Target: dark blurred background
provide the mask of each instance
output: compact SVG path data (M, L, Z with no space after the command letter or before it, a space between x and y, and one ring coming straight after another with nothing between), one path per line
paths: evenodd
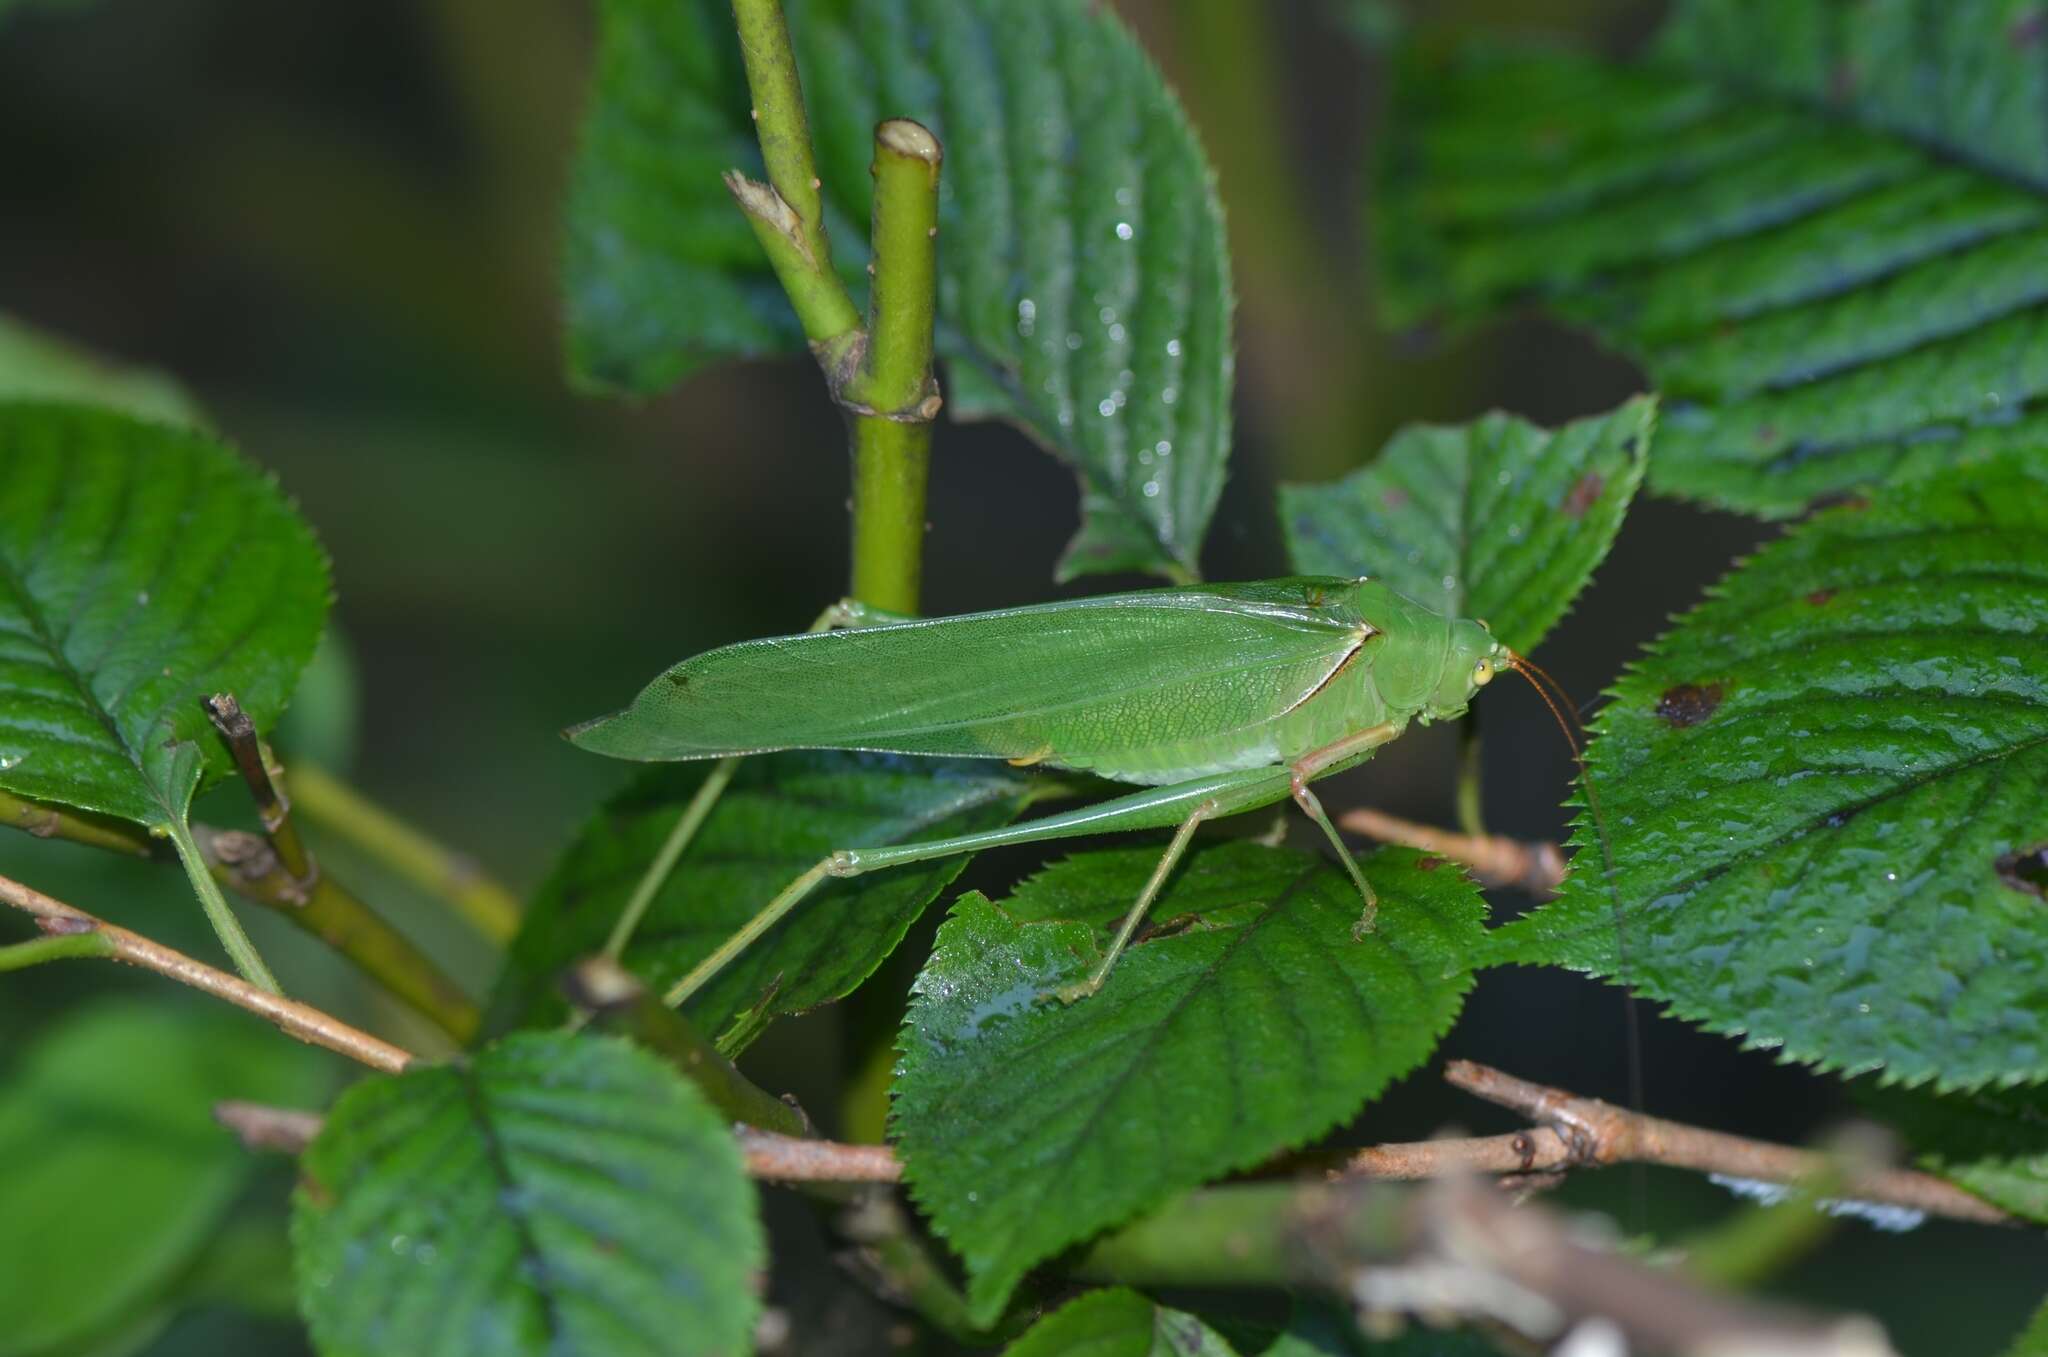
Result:
M583 398L561 376L559 213L595 31L591 4L563 0L109 0L0 17L0 311L187 383L221 431L281 477L335 558L338 626L357 674L355 734L326 732L354 780L399 813L472 852L523 894L619 771L555 738L564 723L617 705L661 665L717 642L798 628L844 587L846 468L839 420L806 363L719 368L641 406ZM1605 409L1640 386L1636 372L1581 337L1530 315L1451 345L1380 333L1371 318L1367 190L1380 70L1351 35L1368 6L1303 0L1123 0L1122 9L1180 89L1217 162L1237 256L1241 385L1234 471L1204 559L1211 578L1259 578L1286 569L1271 506L1275 481L1341 475L1407 420L1464 420L1496 406L1549 423ZM2048 1267L2039 1239L1939 1224L1898 1239L1851 1225L1777 1289L1879 1314L1907 1352L1990 1354L2015 1329ZM941 427L932 489L927 608L940 614L1044 599L1076 513L1073 478L1007 427ZM1592 589L1539 656L1588 707L1636 648L1768 530L1741 519L1645 500ZM1620 994L1561 974L1488 973L1444 1051L1619 1101L1629 1096ZM1643 1013L1649 1110L1739 1132L1802 1141L1847 1115L1838 1086ZM1486 815L1496 831L1557 837L1572 766L1534 696L1511 685L1485 702ZM161 935L196 939L182 886L54 844L0 842L0 867ZM1432 22L1542 28L1618 54L1640 42L1661 15L1655 0L1447 1L1414 7ZM1438 730L1406 738L1325 798L1448 823L1455 740ZM765 1083L823 1100L846 1063L837 1013L784 1024L749 1059ZM1511 1125L1423 1072L1352 1130L1378 1140ZM854 1350L890 1339L886 1314L834 1290L789 1301L809 1351ZM8 1049L96 975L11 976L0 1016ZM1662 1174L1649 1183L1649 1224L1672 1231L1728 1211L1731 1199L1697 1179ZM292 1333L200 1315L171 1336L184 1350L294 1348ZM1567 1194L1639 1224L1631 1174L1577 1180ZM261 935L341 1007L361 1006L344 979L273 930ZM824 1248L802 1210L777 1206L786 1250ZM437 941L466 975L486 979L491 960L452 934ZM997 886L1016 862L982 861L971 880ZM402 922L426 907L381 882Z

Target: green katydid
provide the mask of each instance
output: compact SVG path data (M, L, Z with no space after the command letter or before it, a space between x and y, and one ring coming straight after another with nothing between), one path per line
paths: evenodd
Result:
M1413 723L1455 718L1496 672L1525 664L1476 621L1443 616L1370 579L1290 578L1256 583L1160 589L943 618L881 620L855 607L841 619L859 626L737 643L680 662L650 683L627 709L568 732L579 747L614 757L653 761L711 759L795 749L830 749L991 758L1085 772L1145 788L1101 803L982 833L880 848L843 847L801 875L668 992L670 1003L681 1003L825 880L993 847L1100 833L1173 827L1164 856L1090 976L1058 993L1069 1002L1098 990L1203 821L1293 799L1328 837L1364 899L1359 932L1372 928L1374 893L1308 784L1361 763Z

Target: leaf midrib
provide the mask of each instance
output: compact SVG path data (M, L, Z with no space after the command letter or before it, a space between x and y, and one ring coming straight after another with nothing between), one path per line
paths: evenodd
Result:
M455 1062L451 1067L471 1120L484 1147L486 1161L501 1190L495 1197L502 1204L506 1194L517 1194L520 1184L511 1167L507 1150L497 1131L489 1101L477 1071L466 1062ZM565 1328L548 1261L532 1230L525 1211L506 1207L501 1213L515 1235L520 1259L532 1281L532 1290L539 1302L543 1325L547 1335L547 1350L551 1352L561 1349Z
M1684 892L1688 901L1703 887L1741 866L1745 866L1823 828L1830 817L1846 813L1851 820L1894 798L1965 773L1984 763L2015 759L2048 744L2048 733L2010 746L2003 746L1945 765L1921 778L1904 780L1859 802L1834 808L1770 838L1659 888L1660 896ZM1550 931L1548 936L1557 940L1581 939L1613 924L1612 918L1573 928ZM1623 908L1623 918L1648 917L1640 904ZM1737 781L1723 786L1743 785Z

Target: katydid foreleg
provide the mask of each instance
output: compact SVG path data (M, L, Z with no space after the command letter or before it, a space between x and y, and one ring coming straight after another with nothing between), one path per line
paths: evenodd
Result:
M671 1006L685 1001L828 878L857 876L871 871L1006 846L1097 834L1172 827L1185 830L1189 821L1231 815L1284 801L1295 794L1297 779L1320 776L1355 765L1368 757L1381 740L1361 745L1343 742L1347 747L1302 773L1297 765L1270 765L1209 775L1167 786L1152 787L1117 798L1000 829L939 840L891 846L843 849L832 853L791 882L758 913L672 987L664 997Z

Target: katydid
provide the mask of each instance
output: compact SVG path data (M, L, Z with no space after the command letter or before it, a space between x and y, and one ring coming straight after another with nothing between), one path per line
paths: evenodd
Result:
M1097 833L1166 828L1177 832L1088 979L1057 992L1068 1002L1098 990L1203 821L1293 799L1327 836L1363 898L1360 934L1373 926L1375 894L1308 784L1361 763L1409 726L1457 717L1496 672L1522 663L1479 622L1443 616L1371 579L1297 578L1242 584L1168 588L934 619L909 619L737 643L682 661L657 678L624 710L568 732L579 747L614 757L654 761L710 759L795 749L829 749L986 758L1079 771L1144 787L1126 796L991 831L891 847L842 847L801 875L668 992L671 1004L687 998L826 879L995 847Z

